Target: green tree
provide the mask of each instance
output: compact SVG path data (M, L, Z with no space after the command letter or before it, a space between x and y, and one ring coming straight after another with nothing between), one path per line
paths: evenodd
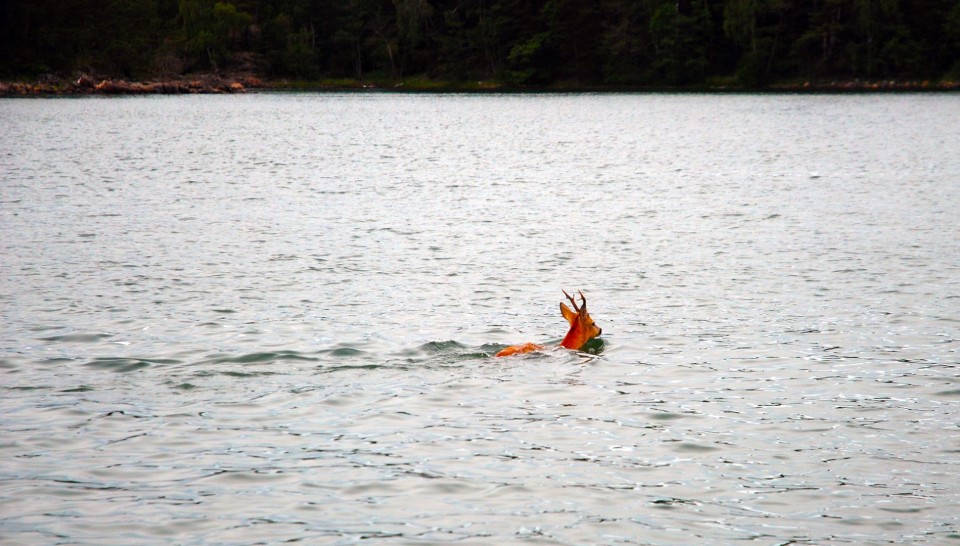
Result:
M284 51L284 69L298 77L308 77L315 76L318 70L316 48L316 35L312 25L304 25L299 32L289 34L287 38L287 45Z
M433 8L427 0L392 0L395 18L396 51L391 54L391 69L393 77L402 77L411 63L415 70L425 68L427 64L427 58L431 57L428 46L430 42L428 38L432 30Z
M741 83L751 86L763 84L776 75L778 64L786 49L785 44L789 39L788 23L791 19L791 10L791 2L787 0L728 0L723 10L723 28L725 35L741 48L741 53L737 68L737 78Z
M544 43L546 36L538 36L547 31L543 22L541 3L535 0L495 0L491 6L489 27L492 54L498 67L498 74L504 79L513 83L530 84L542 82L548 75L542 67L543 60L546 54Z
M212 4L206 0L180 0L179 9L179 16L182 23L182 29L186 54L190 64L198 63L202 66L216 66L215 41L213 27Z
M918 46L903 21L898 0L853 0L853 35L851 51L853 69L859 74L868 77L879 76L883 77L900 76L908 73L921 62Z
M239 11L234 4L227 2L217 2L213 7L212 11L214 35L218 47L225 51L248 46L245 42L246 30L254 21L253 16L243 11Z
M606 83L619 84L640 84L648 82L655 59L655 49L649 31L649 22L651 15L645 2L625 2L618 0L605 0L602 10L605 15L601 42L598 46L603 64L603 79Z
M595 83L600 81L602 77L603 61L601 57L602 19L601 8L599 0L549 0L544 6L542 14L546 26L549 61L549 71L552 79L571 80L587 83Z
M181 21L185 52L191 64L219 68L227 58L230 52L246 46L245 38L246 30L254 21L253 16L248 13L238 10L233 3L209 0L180 0L178 14Z
M89 45L90 65L97 65L100 70L129 77L145 75L148 71L161 41L161 31L162 25L156 10L156 3L152 0L113 0L105 6L105 14L97 19L94 41Z
M689 13L681 12L679 3L663 2L657 6L649 25L655 52L654 67L663 81L672 85L678 85L702 82L708 70L707 46L709 33L710 17L705 2L694 2Z
M947 71L945 75L947 80L960 81L960 0L958 0L946 15L943 24L943 32L945 39L944 49L946 53L945 58L953 60L948 65Z
M512 82L520 84L541 84L550 81L551 74L548 68L550 53L547 45L551 35L546 32L540 32L532 36L525 41L512 47L507 59L510 69L507 75Z
M495 77L502 68L502 61L495 53L496 33L489 0L470 0L461 2L449 2L436 8L440 11L439 23L436 27L436 62L430 70L435 75L461 80L484 79Z

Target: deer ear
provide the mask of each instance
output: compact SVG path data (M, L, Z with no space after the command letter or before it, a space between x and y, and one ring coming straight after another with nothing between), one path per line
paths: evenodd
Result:
M561 313L566 320L572 324L573 324L577 316L577 313L573 311L561 301L560 306Z

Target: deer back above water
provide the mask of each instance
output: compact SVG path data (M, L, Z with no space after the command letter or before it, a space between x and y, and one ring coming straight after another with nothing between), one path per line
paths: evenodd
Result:
M559 345L567 349L578 350L589 341L602 333L602 329L596 325L587 310L586 300L582 291L578 291L582 302L578 306L574 297L563 291L572 306L572 309L562 302L560 304L561 315L569 322L569 330ZM507 356L527 353L543 349L543 346L532 343L508 346L497 353L496 356Z

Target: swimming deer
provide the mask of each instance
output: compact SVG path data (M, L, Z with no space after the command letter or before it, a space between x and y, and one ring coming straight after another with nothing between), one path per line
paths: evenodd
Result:
M602 333L602 329L596 325L587 312L586 300L582 291L578 291L582 301L582 305L577 305L574 297L563 291L564 294L573 306L573 311L564 302L560 303L561 314L569 322L570 327L560 346L568 349L579 350L589 341ZM533 343L525 343L525 344L509 346L498 352L495 356L499 357L517 354L522 354L544 349L544 346Z

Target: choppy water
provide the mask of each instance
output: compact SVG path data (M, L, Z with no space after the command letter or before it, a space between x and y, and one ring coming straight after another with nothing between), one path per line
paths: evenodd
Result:
M954 543L960 539L960 98L954 95L808 96L262 94L249 96L0 101L0 540L3 544L220 543L381 543L692 544ZM562 289L582 289L604 334L587 355L561 350L506 359L489 356L508 343L558 341L566 329L558 310Z

